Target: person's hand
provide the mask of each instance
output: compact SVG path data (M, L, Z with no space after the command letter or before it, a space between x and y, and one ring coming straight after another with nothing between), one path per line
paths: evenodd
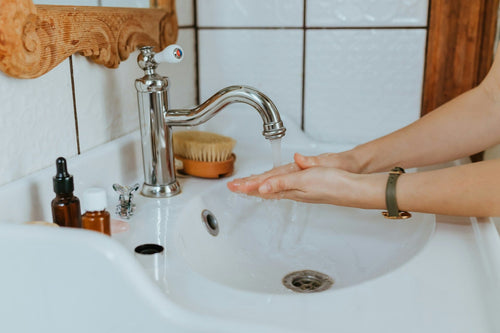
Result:
M312 203L324 203L341 205L345 205L349 201L346 197L352 196L348 189L352 188L354 180L348 172L339 169L320 167L310 168L291 173L270 177L263 181L254 195L267 199L289 199L297 201Z
M230 190L234 192L247 194L252 195L257 194L258 189L261 185L263 181L273 176L291 174L296 172L302 170L296 163L290 163L270 170L261 174L251 176L230 181L227 185Z
M261 197L265 199L287 199L304 202L312 203L331 204L345 206L367 208L384 208L385 184L387 180L387 174L356 174L335 168L319 167L312 167L307 169L303 169L291 172L272 175L261 181L256 189L252 188L251 192L242 192L255 196Z
M339 153L326 153L314 156L306 156L296 153L294 157L295 162L301 169L305 169L313 167L326 167L335 168L353 173L362 173L362 167L356 159L351 151L346 151Z
M343 163L337 154L325 154L314 157L306 157L299 154L294 154L295 163L288 164L271 170L262 174L234 180L228 183L228 187L231 191L261 197L267 199L289 199L297 201L313 203L325 203L346 206L351 206L367 208L384 208L385 184L387 180L387 174L358 174L330 166Z
M263 181L273 176L291 174L306 169L314 167L331 167L355 173L360 172L360 167L352 156L347 152L345 153L327 153L315 156L305 156L298 153L294 155L295 162L278 167L261 174L239 179L236 179L228 183L228 187L231 191L243 193L252 195L256 193Z

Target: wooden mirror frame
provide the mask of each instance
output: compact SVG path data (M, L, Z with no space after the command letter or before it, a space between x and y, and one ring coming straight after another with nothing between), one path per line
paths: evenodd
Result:
M422 115L426 114L459 95L475 87L483 80L490 68L493 61L494 47L498 16L499 0L429 0L429 22L423 97L422 102ZM474 161L482 160L482 152L470 157Z
M175 10L175 0L151 0L151 8L124 8L69 6L34 5L32 0L0 0L0 70L14 78L35 78L45 74L73 54L79 53L97 63L110 68L115 68L139 47L148 45L155 46L158 51L175 42L177 38L178 30L177 18Z
M422 115L426 114L448 101L468 90L472 89L480 83L486 75L492 64L493 58L499 0L429 0L430 7L427 50L426 57L426 68L424 80L424 90L422 108Z

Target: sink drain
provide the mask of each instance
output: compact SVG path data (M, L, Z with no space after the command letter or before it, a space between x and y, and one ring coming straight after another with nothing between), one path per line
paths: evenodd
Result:
M334 280L327 275L316 271L308 270L299 271L293 272L285 276L282 280L283 285L289 289L295 292L302 293L306 293L319 292L324 291L328 289L334 284Z

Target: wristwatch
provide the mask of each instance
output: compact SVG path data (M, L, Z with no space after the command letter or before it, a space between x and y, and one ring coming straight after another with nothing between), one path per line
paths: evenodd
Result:
M396 184L398 179L401 174L405 173L404 169L400 167L394 167L389 173L386 189L386 203L387 211L382 212L383 216L389 219L407 219L411 217L411 213L404 211L400 211L398 207L396 195Z

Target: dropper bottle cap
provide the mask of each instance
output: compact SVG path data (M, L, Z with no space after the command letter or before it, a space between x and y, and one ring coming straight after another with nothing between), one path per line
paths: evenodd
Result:
M56 161L56 168L57 172L53 179L53 186L55 194L69 194L73 193L74 189L74 185L73 176L68 173L66 159L62 157L58 157Z

